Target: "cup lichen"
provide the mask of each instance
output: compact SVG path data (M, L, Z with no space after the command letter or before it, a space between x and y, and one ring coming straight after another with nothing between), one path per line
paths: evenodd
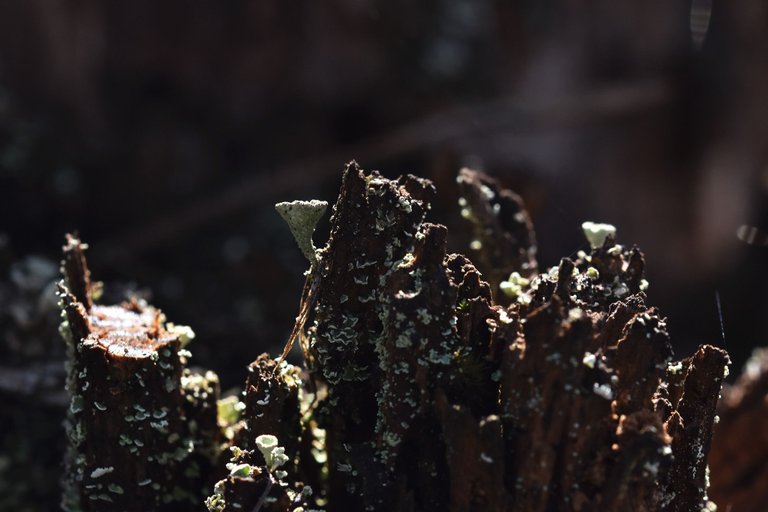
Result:
M276 203L275 209L287 223L300 249L306 258L313 264L317 262L316 250L312 238L315 228L325 212L328 205L327 201L313 200L308 201L297 200L293 201Z
M613 225L605 223L597 223L589 221L585 221L581 226L585 236L593 249L597 248L602 246L608 236L615 238L616 234L616 229Z

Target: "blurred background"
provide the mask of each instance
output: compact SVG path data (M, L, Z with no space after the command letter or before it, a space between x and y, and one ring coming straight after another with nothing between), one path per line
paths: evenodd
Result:
M450 226L452 251L470 253L458 210L455 177L462 165L484 170L524 196L538 233L540 265L549 266L587 246L579 228L584 219L614 223L621 243L638 245L647 255L650 301L666 314L678 356L687 356L702 342L727 347L738 369L754 346L767 344L768 330L762 317L768 308L768 99L768 4L759 0L533 1L466 0L190 1L6 0L0 3L0 329L0 392L33 399L44 408L11 414L4 435L44 418L57 421L63 397L56 395L63 356L52 289L64 233L76 230L91 247L88 255L95 279L106 281L108 300L120 300L133 289L165 311L172 322L191 325L197 334L193 361L219 372L225 390L242 384L246 365L265 349L275 354L286 340L296 313L306 263L272 205L281 200L317 198L334 201L344 163L352 159L389 177L411 172L434 180L440 196L430 219ZM32 490L0 483L0 510L36 510L24 496L36 493L41 511L57 492L57 483L28 473L40 483ZM47 446L4 436L3 442L29 459L50 460L49 469L58 470L57 433ZM13 454L0 456L0 481L15 471ZM320 245L327 235L327 220L315 237Z

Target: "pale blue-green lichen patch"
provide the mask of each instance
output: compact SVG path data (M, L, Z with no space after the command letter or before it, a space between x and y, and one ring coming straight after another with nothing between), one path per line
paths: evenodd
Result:
M107 467L98 467L93 470L90 474L90 478L96 479L113 472L115 468L113 466L109 466Z
M307 201L300 201L296 201L276 203L275 208L288 225L300 249L306 258L313 264L317 262L316 250L312 238L315 229L317 224L327 209L328 203L324 201L315 200Z
M616 229L613 225L604 223L598 223L587 221L582 224L582 229L586 237L592 248L597 248L603 245L607 237L612 236L614 239L616 235Z

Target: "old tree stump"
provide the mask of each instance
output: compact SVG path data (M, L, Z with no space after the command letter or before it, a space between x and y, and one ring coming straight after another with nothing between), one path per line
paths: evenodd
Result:
M185 332L166 325L162 313L137 300L114 306L98 306L93 303L93 289L83 252L84 245L70 236L65 247L62 268L64 279L59 289L64 320L61 331L68 344L69 354L67 388L71 396L67 429L69 438L63 504L65 510L105 510L134 511L196 509L206 493L206 477L210 474L218 447L219 429L217 422L218 379L212 372L197 376L184 368L188 352L182 348Z
M707 460L717 402L729 358L723 350L705 344L691 357L675 361L663 316L646 302L643 253L617 243L613 229L589 226L591 249L546 271L538 271L534 234L521 200L486 176L464 169L459 176L463 214L472 224L480 251L477 266L465 256L446 253L447 228L425 221L435 190L431 182L409 175L393 181L361 170L353 161L345 169L327 243L316 251L311 240L313 225L324 207L317 202L284 203L280 207L311 262L294 332L304 355L304 369L261 355L251 366L242 399L219 401L217 425L217 386L214 374L194 375L184 368L188 353L182 347L183 331L168 325L158 311L137 301L115 306L96 306L80 242L70 238L65 249L61 294L70 358L68 389L71 395L66 504L68 510L200 510L205 499L209 511L296 511L322 508L331 511L695 511L716 509L708 497Z

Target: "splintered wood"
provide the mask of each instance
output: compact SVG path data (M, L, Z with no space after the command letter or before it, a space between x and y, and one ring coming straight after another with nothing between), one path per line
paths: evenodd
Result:
M646 302L643 255L638 249L621 246L610 236L598 247L545 272L536 273L534 238L520 201L484 176L464 170L458 181L471 196L461 202L475 228L500 239L481 242L492 251L485 260L502 265L506 274L517 272L516 290L505 307L492 300L496 293L467 257L446 253L446 227L424 222L434 190L430 182L409 175L394 181L361 171L353 162L345 171L327 245L318 252L319 281L312 326L309 330L310 375L326 392L313 413L325 433L328 462L328 507L332 510L541 510L690 511L712 506L707 497L706 461L716 404L728 358L721 349L703 345L693 357L674 362L664 318Z
M346 166L326 245L315 250L308 226L298 240L311 263L297 321L283 356L276 361L264 353L251 364L242 402L236 397L220 402L216 428L216 377L188 375L178 329L168 328L158 310L136 301L116 306L95 306L81 243L71 237L65 249L61 295L66 321L63 331L69 342L70 441L65 502L70 510L194 510L202 483L218 480L205 502L210 512L251 511L453 511L697 512L716 510L708 495L708 456L718 398L729 360L724 350L704 344L690 358L674 359L664 316L647 302L644 257L639 249L617 244L614 226L586 223L592 249L547 270L537 264L534 232L521 199L487 176L466 169L459 174L460 205L474 235L473 249L479 266L463 255L447 253L448 228L426 221L436 191L431 182L410 175L394 180L363 171L353 162ZM306 368L296 368L283 360L295 338L301 342ZM746 430L724 413L721 429ZM283 203L286 209L314 202Z

